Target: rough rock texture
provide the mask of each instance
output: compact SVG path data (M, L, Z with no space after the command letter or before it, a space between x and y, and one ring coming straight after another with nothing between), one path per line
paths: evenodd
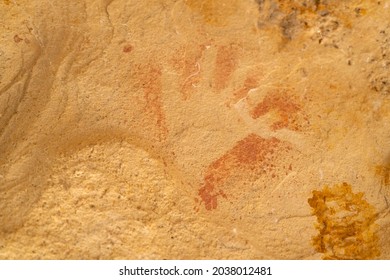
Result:
M88 0L76 1L50 0L0 0L0 259L376 259L390 259L390 1L283 0Z

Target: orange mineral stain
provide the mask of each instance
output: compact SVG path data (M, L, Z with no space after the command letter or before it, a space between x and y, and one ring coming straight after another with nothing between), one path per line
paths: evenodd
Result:
M377 235L377 226L375 222L377 218L376 210L365 200L363 192L353 193L351 185L343 183L332 187L325 186L321 191L315 190L312 192L312 196L308 201L313 213L317 217L317 222L315 226L318 231L318 235L313 238L313 245L316 251L323 254L323 259L338 259L361 260L373 259L381 255L378 247L379 239Z
M218 197L223 196L221 197L227 198L226 193L221 188L225 181L231 176L238 173L254 173L258 174L262 172L270 172L276 167L272 164L275 158L275 154L283 150L289 150L289 145L275 138L266 139L254 134L249 134L247 137L237 142L235 146L221 157L209 165L205 173L203 185L199 189L198 193L206 208L208 210L216 209L218 204Z

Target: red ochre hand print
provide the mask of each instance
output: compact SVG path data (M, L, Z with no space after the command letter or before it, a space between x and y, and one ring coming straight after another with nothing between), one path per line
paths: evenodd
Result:
M233 189L228 187L236 182L241 185L247 182L252 182L262 177L271 179L276 178L282 173L288 172L286 168L291 168L291 164L285 162L280 166L281 156L289 155L294 146L285 138L287 134L276 134L278 130L285 129L289 133L297 133L302 132L308 122L301 102L290 90L276 89L266 91L261 97L255 98L257 90L261 90L261 83L263 76L260 69L250 72L240 87L234 89L229 100L225 103L230 110L238 110L245 123L252 132L237 143L220 157L211 163L204 172L203 182L197 191L201 202L207 210L212 210L217 208L219 198L234 198L238 191L230 193ZM144 111L146 117L156 124L158 138L160 142L167 138L168 132L162 100L162 65L149 63L140 65L137 74L139 88L143 93L143 100L139 101L146 105ZM208 47L214 43L210 42L193 46L187 45L180 47L171 61L171 66L179 73L178 89L184 101L189 99L196 91L196 86L202 82L203 77L207 72L202 69ZM212 90L219 93L228 89L238 64L239 44L230 44L225 46L216 46L215 59L215 67L212 73ZM251 90L255 90L254 95L248 99L248 95ZM264 118L265 122L260 121L257 127L255 123Z
M273 163L278 153L291 149L289 144L275 138L266 139L254 134L249 134L248 136L238 142L232 149L228 151L221 157L212 163L207 169L204 178L204 183L200 188L198 193L207 210L216 209L218 204L218 197L222 197L227 198L227 196L221 188L227 179L235 173L240 172L244 173L249 172L260 173L265 172L272 173L275 167Z

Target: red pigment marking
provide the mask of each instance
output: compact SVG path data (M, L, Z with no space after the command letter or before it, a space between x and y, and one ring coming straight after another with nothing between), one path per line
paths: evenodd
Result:
M129 45L127 45L123 47L123 52L125 53L129 53L133 50L133 46Z
M230 175L236 172L242 172L247 171L252 172L256 169L267 170L265 169L273 170L271 162L272 162L274 153L278 151L283 143L279 140L275 138L266 139L254 134L250 134L242 140L237 142L237 144L220 158L213 162L207 169L204 178L204 183L198 193L202 200L207 210L217 209L217 201L219 196L226 198L227 196L223 191L218 189Z
M298 112L301 111L301 105L297 104L297 103L294 97L286 92L282 91L274 91L267 94L263 100L252 110L251 115L254 120L274 110L278 112L280 120L276 122L271 125L271 129L275 131L279 129L286 128L297 131L299 131L301 127L298 123Z
M238 46L236 45L232 44L228 46L220 46L217 51L215 66L215 74L214 72L215 86L216 90L218 91L222 90L227 87L229 81L237 66L238 62Z
M155 122L159 130L159 139L160 141L166 138L168 131L166 124L164 111L163 110L163 106L161 98L162 94L162 75L161 71L160 66L156 65L141 65L139 68L139 79L140 85L144 92L144 96L146 103L145 109L145 113L151 117Z

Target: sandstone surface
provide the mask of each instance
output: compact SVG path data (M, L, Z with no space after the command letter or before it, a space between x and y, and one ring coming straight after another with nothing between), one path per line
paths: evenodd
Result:
M0 0L0 259L390 259L390 1L282 0L91 0L72 1L54 0Z

